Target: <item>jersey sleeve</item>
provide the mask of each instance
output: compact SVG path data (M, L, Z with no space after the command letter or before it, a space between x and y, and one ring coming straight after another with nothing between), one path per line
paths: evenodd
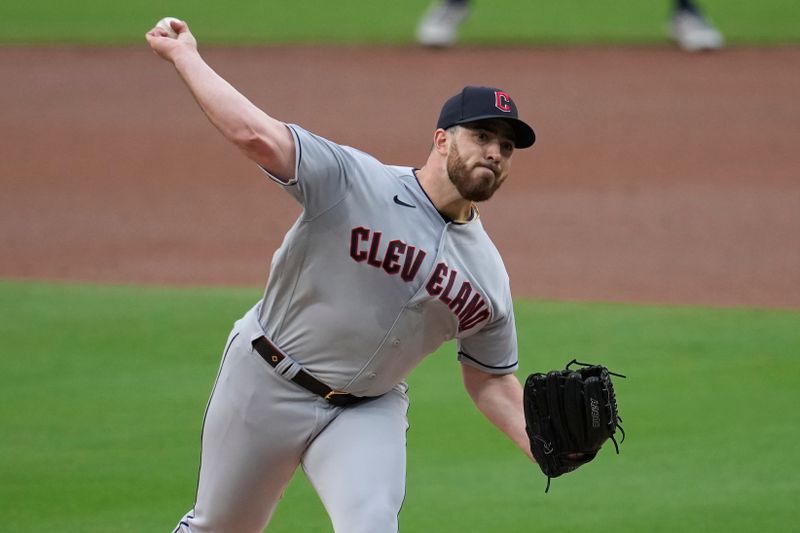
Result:
M294 139L296 149L295 176L291 181L285 181L273 175L262 167L263 171L273 180L279 184L303 206L306 218L311 218L340 202L347 193L348 183L347 162L350 156L347 148L309 132L298 126L293 124L288 126Z
M518 369L518 352L514 313L510 294L506 295L506 306L504 314L485 326L477 334L458 340L458 360L488 373L497 374L512 373Z

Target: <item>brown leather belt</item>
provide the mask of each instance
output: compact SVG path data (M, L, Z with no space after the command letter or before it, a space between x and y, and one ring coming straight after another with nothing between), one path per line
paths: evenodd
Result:
M346 406L355 404L367 399L369 397L361 397L332 389L301 368L299 371L291 380L309 391L322 397L334 406ZM268 364L275 368L286 357L278 348L265 337L261 336L252 342L254 348Z

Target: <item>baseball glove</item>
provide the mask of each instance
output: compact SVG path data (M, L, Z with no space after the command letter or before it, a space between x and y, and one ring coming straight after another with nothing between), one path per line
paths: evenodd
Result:
M618 414L616 397L610 375L624 378L625 376L611 372L605 366L580 363L573 359L564 370L554 370L547 373L535 373L528 376L524 388L524 411L527 431L533 456L548 479L545 493L549 490L551 479L572 471L584 464L593 460L606 440L611 439L618 455L620 450L614 435L619 427L624 442L624 430L620 425L621 419ZM578 365L582 367L571 371L571 365Z

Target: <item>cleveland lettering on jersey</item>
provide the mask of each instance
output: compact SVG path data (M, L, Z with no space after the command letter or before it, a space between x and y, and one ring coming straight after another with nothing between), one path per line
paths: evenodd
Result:
M456 270L448 267L445 262L440 262L436 266L425 288L429 295L434 296L447 305L450 309L459 319L459 332L470 329L489 317L490 313L482 295L473 289L471 283L464 279L453 297L453 290L458 274Z
M412 281L422 265L426 252L409 245L399 240L390 241L382 258L379 254L379 249L382 237L382 232L373 231L364 227L356 227L351 231L350 250L350 256L357 262L364 262L376 268L381 268L389 274L393 275L399 272L402 279L407 282ZM400 263L402 257L402 267Z
M384 233L360 226L351 230L350 247L350 256L357 262L383 269L387 274L393 275L399 273L404 282L411 282L418 272L427 253L400 240L390 240L383 250L381 244ZM463 279L459 280L459 272L440 261L435 267L431 276L425 286L426 292L446 305L457 316L459 324L459 332L470 329L490 317L490 312L482 295L474 289L470 281Z

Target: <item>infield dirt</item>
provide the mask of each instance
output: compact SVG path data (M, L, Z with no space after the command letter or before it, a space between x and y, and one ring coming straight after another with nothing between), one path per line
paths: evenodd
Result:
M666 48L462 49L435 52L413 48L203 48L207 62L261 107L276 117L373 154L389 164L423 164L441 102L466 84L494 85L507 89L538 132L536 147L515 154L512 176L493 200L481 206L482 220L505 258L515 295L535 298L800 308L800 75L800 48L732 49L712 54L690 55ZM170 66L151 54L144 43L138 48L0 48L2 147L0 151L0 278L90 281L120 283L263 285L272 253L300 209L209 126Z

